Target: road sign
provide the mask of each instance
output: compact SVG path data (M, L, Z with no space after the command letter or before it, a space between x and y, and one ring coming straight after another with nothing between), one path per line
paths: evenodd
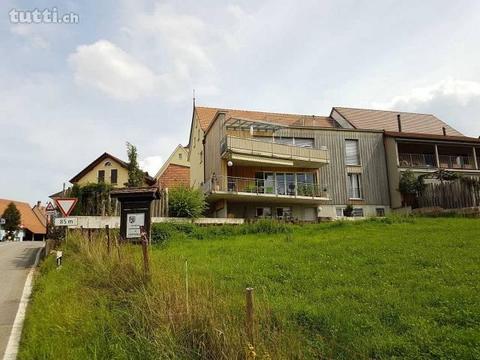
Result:
M76 204L78 200L77 198L56 198L55 201L58 207L65 217L68 217L71 212Z
M54 225L57 226L77 226L78 224L78 218L74 217L65 217L63 218L56 218L54 221Z
M4 218L0 218L0 225L5 225L6 224L6 220Z
M54 206L51 202L48 202L48 203L45 209L47 215L54 215L56 212L56 210Z

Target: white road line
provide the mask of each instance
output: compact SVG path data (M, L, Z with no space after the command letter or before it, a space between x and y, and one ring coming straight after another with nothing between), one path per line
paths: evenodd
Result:
M38 264L40 255L43 248L40 248L37 253L34 265L31 268L27 276L16 316L14 322L7 346L4 355L3 360L15 360L17 357L26 311L27 306L31 295L32 289L32 282L35 269Z

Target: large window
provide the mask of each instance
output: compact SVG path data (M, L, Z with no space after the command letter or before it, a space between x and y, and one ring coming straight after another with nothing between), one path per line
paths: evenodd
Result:
M358 140L346 140L346 156L345 161L346 165L360 165L359 146Z
M313 196L316 192L315 178L314 173L286 173L280 172L276 173L268 172L257 172L255 177L258 190L259 193L299 196Z
M274 137L258 136L253 137L258 140L268 142L272 142L280 144L290 145L300 147L309 148L313 148L314 146L314 139L312 138L308 138L286 137Z
M272 216L272 209L269 207L257 207L256 210L256 216L261 218L270 217Z
M353 173L349 173L347 177L347 183L348 197L352 199L361 199L362 197L361 180L361 174Z

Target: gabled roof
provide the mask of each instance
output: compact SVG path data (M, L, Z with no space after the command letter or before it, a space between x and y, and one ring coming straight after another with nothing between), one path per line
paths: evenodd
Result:
M299 114L291 114L257 111L230 109L203 107L196 107L195 109L198 117L199 123L203 131L206 131L212 123L218 112L226 112L226 118L237 118L246 119L254 121L262 121L287 126L308 126L333 128L337 126L335 120L330 117L322 116Z
M21 216L21 223L24 227L30 231L35 234L46 234L46 228L41 221L37 216L28 203L24 202L16 201L5 199L0 199L0 217L12 201L20 212Z
M96 159L76 175L69 181L73 184L77 182L82 178L96 166L103 161L107 159L111 159L118 163L121 166L126 169L128 168L128 163L106 152L105 152ZM147 184L151 185L155 184L155 180L145 172L145 180Z
M158 179L164 172L167 168L170 163L172 162L173 158L178 151L182 151L183 152L187 155L186 158L187 160L189 151L188 147L184 147L183 145L179 144L171 154L159 170L155 176L155 179ZM181 166L190 167L190 165L183 165L177 164L175 165Z
M399 131L397 116L399 113L402 126L402 132L422 134L443 135L443 126L446 129L447 135L456 136L464 136L458 131L433 115L429 114L412 113L406 112L378 110L340 107L333 107L332 112L335 110L349 123L356 129L361 129L382 130L394 132Z

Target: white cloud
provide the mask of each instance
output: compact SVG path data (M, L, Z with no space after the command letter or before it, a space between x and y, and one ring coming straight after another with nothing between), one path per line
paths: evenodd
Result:
M90 45L81 45L77 47L76 52L69 56L69 62L73 69L74 73L74 77L77 84L92 86L102 91L112 97L121 100L134 100L146 96L154 95L157 85L158 78L148 67L144 65L129 54L109 41L104 40L100 40Z
M145 158L139 162L140 168L143 170L148 172L150 176L155 176L156 174L163 164L163 158L160 156L156 155L154 156L150 156Z
M379 103L373 102L371 107L383 109L393 109L401 111L409 111L427 113L431 113L463 132L467 135L476 136L480 133L480 124L477 119L480 112L480 82L454 79L455 78L448 78L427 86L412 89L409 93L393 97L390 101Z

